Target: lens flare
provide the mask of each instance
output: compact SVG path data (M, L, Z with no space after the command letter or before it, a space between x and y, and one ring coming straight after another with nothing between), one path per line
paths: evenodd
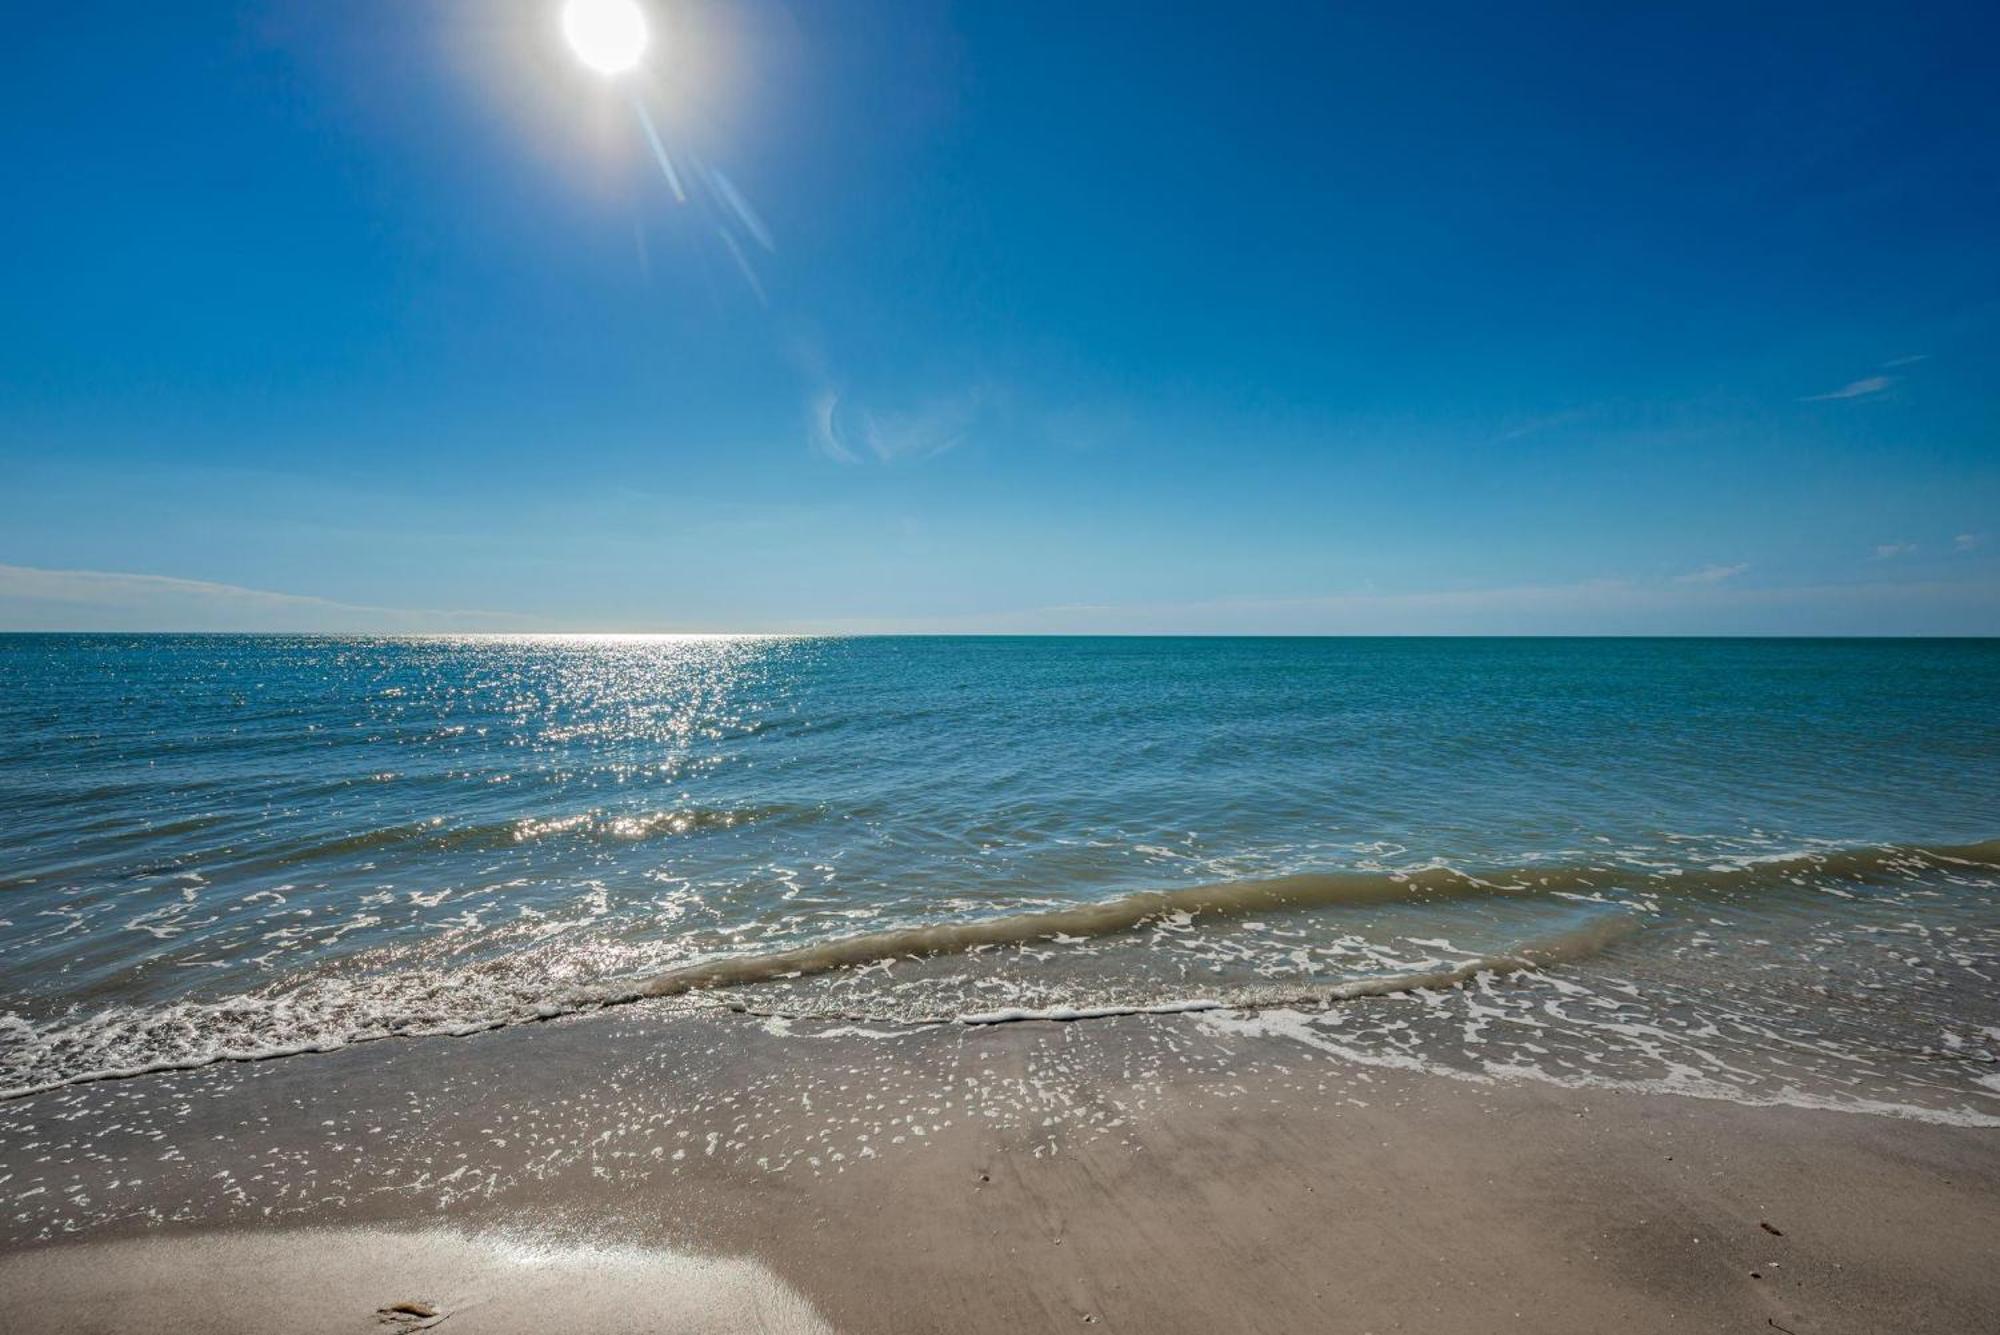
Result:
M644 15L634 0L568 0L562 15L562 25L565 36L578 58L588 67L600 74L609 77L625 73L637 65L647 49L649 35Z

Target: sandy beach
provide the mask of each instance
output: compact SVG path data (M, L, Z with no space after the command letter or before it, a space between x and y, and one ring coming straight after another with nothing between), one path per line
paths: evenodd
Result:
M2000 1305L2000 1135L1984 1127L1508 1079L1473 1079L1357 1062L1275 1015L1222 1014L884 1030L728 1016L663 1018L635 1012L444 1040L370 1044L335 1053L84 1086L0 1107L1 1303L15 1329L43 1331L689 1330L994 1331L1094 1326L1123 1331L1847 1331L1980 1329Z
M0 1335L1497 1335L2000 1335L2000 81L2000 3L1902 7L1058 3L1053 0L263 0L245 3L12 6L0 66L10 198L0 242Z

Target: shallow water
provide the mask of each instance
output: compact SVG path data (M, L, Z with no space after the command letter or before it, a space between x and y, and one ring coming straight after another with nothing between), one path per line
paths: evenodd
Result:
M2000 1116L2000 654L1991 641L900 639L473 637L4 636L0 654L0 1088L19 1091L115 1073L423 1032L453 1032L627 1001L918 1022L1185 1004L1308 1006L1361 1055L1759 1097Z

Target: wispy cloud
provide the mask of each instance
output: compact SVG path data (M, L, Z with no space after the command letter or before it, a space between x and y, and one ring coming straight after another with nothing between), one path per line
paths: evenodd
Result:
M1732 579L1747 572L1750 568L1749 563L1728 564L1713 564L1674 577L1673 582L1680 584L1696 584L1711 585Z
M1960 553L1973 551L1983 546L1986 541L1986 535L1982 533L1967 532L1956 535L1953 541L1955 551Z
M1875 375L1852 381L1838 389L1827 393L1805 396L1801 401L1810 402L1857 399L1875 396L1884 393L1894 385L1896 377Z
M1801 402L1814 402L1861 399L1878 396L1893 388L1901 378L1897 376L1877 374L1850 381L1834 391L1802 397ZM1912 354L1892 358L1880 364L1884 371L1912 366L1930 359L1928 354Z
M941 396L904 410L880 411L861 404L837 389L821 388L808 403L808 437L815 451L847 465L870 461L886 464L931 458L954 449L967 440L986 407L990 393L981 385L959 393Z
M1888 560L1914 554L1918 549L1918 544L1911 542L1897 542L1876 545L1873 552L1874 560Z
M981 409L985 394L976 388L962 394L936 399L905 412L861 413L863 432L870 449L883 461L933 457L956 447L967 438Z
M529 618L505 612L388 607L344 602L317 596L271 591L230 584L146 574L0 565L0 625L23 629L368 631L515 630L526 628Z
M941 455L965 443L1001 399L991 382L974 376L933 382L935 393L896 395L890 403L878 387L858 386L826 352L823 338L808 326L802 326L791 334L790 354L805 387L806 436L811 450L833 461L847 465L908 463Z
M1491 443L1498 444L1518 440L1578 423L1590 419L1598 410L1596 406L1584 406L1518 422L1494 436Z
M809 442L815 451L837 462L848 464L860 463L860 457L849 446L840 425L841 395L836 389L824 388L815 393L807 405Z

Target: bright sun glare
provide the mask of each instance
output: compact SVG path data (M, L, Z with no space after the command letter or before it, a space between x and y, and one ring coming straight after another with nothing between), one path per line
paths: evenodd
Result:
M568 0L563 10L562 23L565 36L578 57L587 66L604 76L616 76L636 66L646 50L649 38L645 18L635 0Z

